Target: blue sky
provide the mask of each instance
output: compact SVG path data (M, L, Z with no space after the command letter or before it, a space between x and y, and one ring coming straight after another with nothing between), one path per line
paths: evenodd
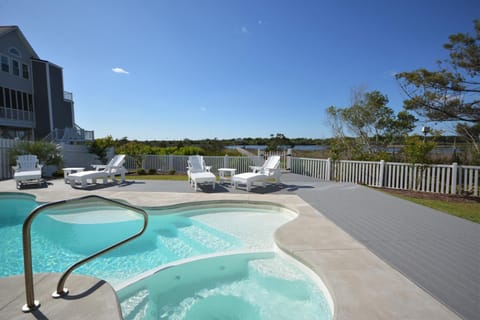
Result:
M365 87L367 91L378 90L390 98L389 106L399 112L405 97L393 76L396 72L407 71L422 67L435 68L436 61L448 57L443 47L451 33L472 32L474 18L480 18L480 1L476 0L329 0L291 0L174 0L139 1L43 0L1 0L0 5L0 25L19 25L39 57L64 67L64 88L74 94L76 123L87 130L94 130L96 136L145 140L262 137L281 132L288 137L326 138L331 136L325 111L329 106L346 107L350 105L350 93L353 88Z

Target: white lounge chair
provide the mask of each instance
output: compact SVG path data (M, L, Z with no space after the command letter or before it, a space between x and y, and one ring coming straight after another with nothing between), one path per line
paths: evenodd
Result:
M281 172L279 167L280 161L280 156L272 156L267 159L262 167L253 167L253 172L249 172L235 175L232 178L232 182L235 190L239 186L237 185L242 184L246 185L247 192L249 192L252 185L258 182L263 186L266 181L274 180L274 183L278 183L280 178Z
M125 161L125 155L115 155L110 161L107 165L92 165L96 170L84 171L75 173L68 175L67 179L71 186L74 187L78 185L82 188L87 187L89 179L94 185L97 179L102 179L105 185L108 181L109 176L115 182L115 175L120 175L123 183L125 180L125 175L127 172L123 165Z
M206 166L203 156L197 156L190 156L187 162L188 166L187 170L188 180L192 187L197 191L198 185L201 184L211 184L213 189L215 188L216 178L214 174L210 172L211 166Z
M14 178L16 183L16 187L19 189L25 184L39 184L43 183L41 176L42 165L39 164L39 161L36 155L19 155L16 160L16 166L11 167L14 171Z
M263 165L259 166L249 166L253 173L259 172L266 168L269 168L276 164L276 163L280 161L280 156L270 156L264 161Z

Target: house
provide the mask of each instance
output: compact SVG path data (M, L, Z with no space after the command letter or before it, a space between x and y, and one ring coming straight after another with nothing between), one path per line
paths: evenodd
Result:
M75 124L73 94L64 91L63 82L63 71L62 67L40 58L29 43L18 26L0 26L0 138L31 140L46 139L52 141L78 141L93 140L93 132L83 130Z

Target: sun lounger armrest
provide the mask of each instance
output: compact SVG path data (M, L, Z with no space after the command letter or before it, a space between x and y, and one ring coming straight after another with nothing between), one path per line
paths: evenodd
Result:
M107 165L103 165L94 164L90 165L97 171L102 171L106 169Z
M261 166L249 166L249 167L253 172L254 173L255 173L263 169L263 167Z
M213 166L205 166L205 168L206 172L210 172L210 171L212 167Z

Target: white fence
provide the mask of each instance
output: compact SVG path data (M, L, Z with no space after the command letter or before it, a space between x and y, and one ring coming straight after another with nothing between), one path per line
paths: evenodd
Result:
M479 184L480 166L464 166L454 163L451 165L433 165L413 164L389 162L349 161L344 160L334 161L328 159L291 158L290 163L291 172L316 178L327 181L350 182L394 189L409 190L449 194L460 194L465 195L480 196L479 189Z
M449 194L456 194L480 196L479 186L480 182L480 166L465 166L454 163L450 165L434 165L412 164L389 162L352 161L344 160L334 161L327 159L295 158L288 152L282 152L281 157L281 169L288 169L293 173L304 175L327 181L349 182L396 189ZM164 155L144 155L138 167L135 159L127 156L125 166L128 170L134 170L140 167L147 171L152 170L166 172L172 171L179 172L186 172L188 156ZM212 172L217 173L219 168L237 168L237 174L250 171L249 166L256 165L263 163L264 157L272 154L263 154L256 157L205 156L206 165L212 166ZM15 140L0 139L0 179L7 179L12 177L12 172L8 157L8 150L16 144Z
M129 156L126 157L125 167L130 170L134 170L141 168L147 171L151 170L163 172L167 172L172 171L184 173L187 169L187 164L188 156L174 155L144 155L142 158L141 164L137 164L134 158ZM217 173L219 168L233 168L237 169L237 173L241 173L251 171L250 166L256 165L259 159L255 157L248 157L242 156L238 157L224 156L203 156L207 166L212 166L211 171ZM263 163L263 159L259 160Z
M0 137L0 180L12 178L12 170L11 165L9 161L9 156L8 154L10 149L16 144L16 140L5 139L1 139Z

